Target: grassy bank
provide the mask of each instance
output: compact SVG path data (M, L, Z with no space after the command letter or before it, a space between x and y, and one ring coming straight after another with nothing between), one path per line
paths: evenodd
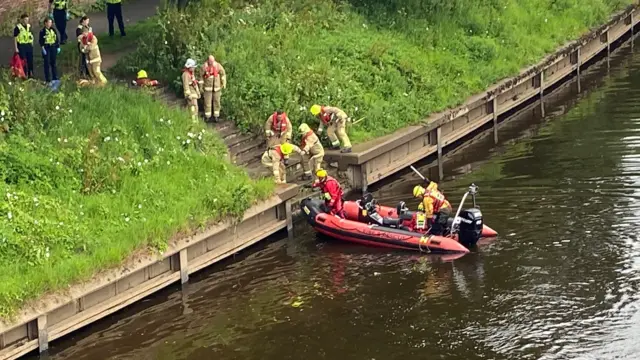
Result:
M89 277L100 269L118 264L135 250L147 247L160 251L171 237L226 217L239 217L255 201L269 196L274 188L271 181L252 182L242 169L238 169L225 160L226 146L216 135L206 130L200 122L194 122L180 109L168 108L143 92L117 87L98 89L76 89L67 81L60 93L54 94L32 82L11 83L5 73L0 80L0 174L4 180L0 187L0 317L11 316L22 304L48 291L66 288L71 282Z
M155 20L155 30L145 34L136 52L122 61L116 69L121 73L131 74L140 67L155 75L176 83L185 59L190 56L202 62L211 51L227 69L229 86L223 97L223 111L245 129L258 128L266 116L277 108L284 108L296 123L313 120L305 109L317 102L341 106L354 119L366 118L351 129L352 138L358 142L377 137L418 121L431 113L459 104L466 98L500 79L517 73L520 68L536 62L559 45L606 21L613 12L629 4L633 0L595 0L587 2L572 0L445 0L412 1L388 0L266 0L255 4L244 1L203 0L181 13L174 9L164 9Z

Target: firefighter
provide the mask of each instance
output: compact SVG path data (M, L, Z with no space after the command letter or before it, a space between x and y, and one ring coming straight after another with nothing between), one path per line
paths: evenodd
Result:
M68 10L69 4L67 0L49 0L49 16L54 20L56 28L60 35L60 44L63 45L67 42L67 36L66 29L67 21L70 17Z
M24 64L24 71L27 78L33 78L33 41L34 39L29 22L29 18L27 14L22 14L19 22L14 29L14 38L15 52L18 53Z
M185 97L186 105L189 109L192 119L192 120L196 120L198 113L198 105L197 101L201 96L198 82L195 76L194 71L197 65L194 59L189 58L186 62L183 70L182 77L183 92Z
M124 24L122 14L122 0L106 0L107 7L108 27L110 37L114 37L114 18L117 19L118 24L120 33L121 36L125 36Z
M286 184L286 166L288 163L289 156L295 151L301 154L301 150L296 146L290 143L285 143L283 144L279 144L269 147L269 149L263 153L261 160L262 164L273 171L273 174L276 184Z
M145 70L140 70L137 74L137 78L136 80L132 80L132 85L136 86L145 87L150 87L159 85L159 82L156 80L149 79L147 74Z
M292 135L292 125L286 113L281 110L278 110L269 116L265 123L265 134L267 138L267 145L272 146L278 144L283 144L291 141Z
M209 122L211 120L212 112L212 104L213 106L213 117L215 122L219 121L221 105L221 90L226 88L226 74L225 70L220 63L216 62L214 56L210 55L208 58L207 63L203 65L203 76L205 121Z
M89 72L86 60L86 54L82 52L81 47L82 41L82 37L85 33L92 32L92 28L89 25L90 20L88 16L83 16L80 21L76 29L76 36L78 44L78 51L81 55L79 61L79 71L81 76L89 77Z
M319 139L310 127L305 122L299 126L298 130L302 138L300 146L303 158L302 164L304 171L303 178L307 180L312 179L312 172L316 172L321 169L321 167L324 155L324 149Z
M328 213L344 218L345 216L343 208L343 190L337 180L327 174L326 170L322 169L315 172L318 179L311 187L318 188L322 191Z
M437 188L437 184L434 182L430 182L426 189L419 185L415 186L413 190L414 197L422 199L418 209L425 212L426 217L430 222L431 228L430 233L434 235L443 235L444 231L446 227L447 221L451 214L451 206L449 202Z
M336 150L340 148L340 144L342 143L342 153L347 153L351 152L351 144L348 136L346 133L346 123L350 120L345 112L338 108L334 107L315 105L313 105L310 110L313 115L319 117L320 121L318 129L318 134L322 133L324 126L327 126L327 134L331 143L332 148Z
M39 34L39 42L44 62L44 70L46 83L49 83L53 80L58 80L56 62L56 58L60 51L57 32L52 27L53 22L51 18L47 18L44 23L44 27Z
M103 85L107 83L107 79L105 77L102 73L100 68L102 61L97 38L92 32L86 32L82 37L82 46L81 48L82 52L86 54L86 60L90 76L93 84Z

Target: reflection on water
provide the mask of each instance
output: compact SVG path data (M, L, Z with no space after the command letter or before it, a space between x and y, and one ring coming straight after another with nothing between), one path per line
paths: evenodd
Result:
M611 64L610 76L597 75L598 86L589 86L595 80L583 79L581 97L545 107L546 118L540 118L539 103L521 114L522 120L508 122L500 129L501 146L491 148L491 136L450 157L444 172L456 178L441 184L455 203L471 180L480 186L479 202L487 223L501 233L497 240L481 243L478 251L457 259L367 249L318 238L305 224L298 225L296 239L273 241L238 259L196 276L186 288L174 287L53 346L51 359L352 359L580 359L638 358L640 351L634 336L640 329L638 220L640 216L640 105L640 59L623 51ZM409 197L416 178L411 173L382 185L376 193L382 203L394 204ZM471 166L472 173L460 177Z

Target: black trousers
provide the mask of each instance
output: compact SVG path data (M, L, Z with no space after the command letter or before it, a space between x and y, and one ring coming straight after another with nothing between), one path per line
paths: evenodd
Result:
M108 20L109 36L114 36L114 28L113 24L114 22L114 18L116 18L118 22L119 29L121 36L125 36L124 24L122 16L122 3L115 4L107 4L107 12Z
M18 44L18 49L20 58L25 62L24 68L25 74L29 79L33 77L33 44Z
M60 34L61 40L60 38L61 44L64 44L67 40L66 27L67 23L66 14L66 10L64 9L61 10L55 9L53 11L53 17L56 29L57 29Z
M80 75L86 77L90 76L89 75L88 67L86 61L86 54L83 53L79 51L80 56L79 57L79 67L78 67Z
M435 218L431 226L430 234L434 235L443 235L446 227L447 221L451 214L451 210L448 208L441 209L435 214Z
M47 51L47 55L43 55L44 65L44 70L45 78L46 82L50 82L52 80L58 80L57 71L56 61L57 55L57 48L53 46L46 46L43 48Z

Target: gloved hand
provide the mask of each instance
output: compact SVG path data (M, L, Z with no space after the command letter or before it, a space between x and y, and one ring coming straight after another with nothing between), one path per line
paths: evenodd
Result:
M265 133L266 136L269 137L274 136L274 132L271 130L266 130Z
M283 162L285 166L289 164L289 159L287 158L286 157L283 161Z
M46 56L47 54L47 52L45 48L43 47L41 50L43 56Z
M308 154L307 153L306 151L302 151L300 155L304 156Z
M49 18L53 19L53 12L50 12L48 15Z
M418 210L420 211L424 211L424 205L421 201L420 204L418 206Z
M57 53L58 55L61 51L61 49L59 46L57 49Z
M322 133L323 129L322 128L318 128L317 133L320 134Z
M71 17L69 12L67 10L66 15L66 20L69 20Z

